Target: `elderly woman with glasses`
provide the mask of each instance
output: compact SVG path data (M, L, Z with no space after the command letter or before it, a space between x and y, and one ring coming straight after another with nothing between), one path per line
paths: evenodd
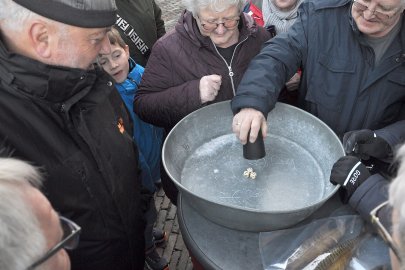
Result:
M256 25L252 18L241 12L246 0L182 0L186 8L174 29L158 41L154 46L143 76L141 84L135 98L135 110L141 119L154 125L162 127L168 132L180 120L188 114L204 106L217 102L231 99L235 95L236 89L250 61L260 50L264 42L270 38L270 34L262 28ZM162 171L162 184L167 196L171 199L172 203L176 204L177 190L166 174Z

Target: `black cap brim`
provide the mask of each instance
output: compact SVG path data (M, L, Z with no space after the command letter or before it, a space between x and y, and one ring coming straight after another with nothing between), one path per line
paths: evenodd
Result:
M109 10L92 10L80 9L52 0L12 0L22 6L44 17L66 24L79 27L88 28L102 28L111 26L115 24L116 20L116 15L117 9L113 8Z

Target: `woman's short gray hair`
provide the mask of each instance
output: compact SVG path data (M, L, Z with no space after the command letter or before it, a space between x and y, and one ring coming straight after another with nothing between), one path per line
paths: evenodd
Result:
M398 220L398 224L393 224L396 228L394 229L398 230L400 239L400 253L402 262L405 262L405 143L399 149L397 153L397 161L399 162L399 166L398 170L397 175L390 185L389 192L389 199L390 203L395 211L397 211L399 216Z
M237 6L239 11L241 12L244 6L246 5L247 1L245 0L182 0L183 5L184 5L187 10L193 13L193 15L198 15L198 14L200 10L208 7L209 8L216 12L221 12L228 8L232 6Z
M26 269L40 257L46 253L46 240L38 219L34 213L31 206L25 199L21 188L28 185L38 186L42 183L40 175L36 169L28 163L12 158L0 158L0 269L5 270Z

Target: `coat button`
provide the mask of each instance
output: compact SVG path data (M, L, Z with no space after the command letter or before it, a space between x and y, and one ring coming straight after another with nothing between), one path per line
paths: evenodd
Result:
M108 81L107 83L107 87L108 85L109 87L113 85L114 84L110 81Z
M83 80L85 77L83 74L80 78L80 80Z
M400 58L396 58L395 60L398 64L400 62Z

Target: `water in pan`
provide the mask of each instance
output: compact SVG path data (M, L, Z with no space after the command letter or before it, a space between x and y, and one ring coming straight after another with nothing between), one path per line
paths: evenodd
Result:
M260 211L283 211L299 209L317 202L323 198L325 191L325 177L315 158L305 149L296 143L283 137L270 135L265 139L266 157L259 160L247 160L243 158L242 146L237 140L234 134L228 134L213 139L199 147L186 161L181 176L181 183L186 189L199 196L214 202L225 205ZM250 167L257 173L257 177L253 180L243 176L243 172Z

